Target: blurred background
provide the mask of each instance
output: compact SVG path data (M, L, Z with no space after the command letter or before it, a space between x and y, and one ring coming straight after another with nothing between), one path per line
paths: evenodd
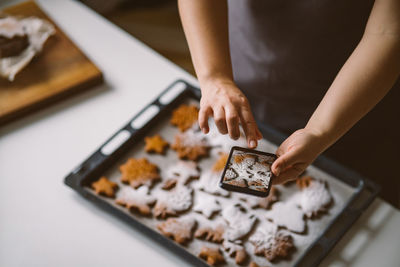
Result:
M190 55L180 20L176 0L110 0L106 1L98 0L82 0L82 2L102 15L123 29L187 71L194 75L194 69L190 57Z
M80 1L106 18L159 53L184 69L194 75L194 70L180 20L176 0L82 0ZM23 1L7 0L0 0L0 8Z

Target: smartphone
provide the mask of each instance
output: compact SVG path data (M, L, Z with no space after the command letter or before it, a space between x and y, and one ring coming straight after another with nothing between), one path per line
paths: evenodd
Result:
M271 167L273 163L278 157L274 154L241 147L234 146L232 147L226 164L221 177L220 186L221 187L227 190L249 194L261 197L267 197L270 190L272 180L274 176L271 170Z

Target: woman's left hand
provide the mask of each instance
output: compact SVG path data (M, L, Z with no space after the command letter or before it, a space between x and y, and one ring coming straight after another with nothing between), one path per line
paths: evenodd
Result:
M327 147L323 141L322 135L309 129L304 128L296 131L284 141L276 151L278 158L272 165L272 171L275 176L272 184L281 184L287 181L295 179L305 171L305 170L316 158Z

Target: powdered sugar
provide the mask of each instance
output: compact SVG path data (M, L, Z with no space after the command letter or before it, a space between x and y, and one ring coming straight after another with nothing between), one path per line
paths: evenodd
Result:
M227 197L230 195L230 192L219 187L219 183L221 172L215 172L211 170L207 170L203 171L197 184L197 188L198 188L203 191L208 193L222 196Z
M305 231L306 225L303 212L298 208L297 208L295 204L291 202L277 202L272 206L272 210L270 212L266 213L265 217L271 220L276 224L296 233L302 233Z
M309 186L304 188L300 191L293 195L292 199L290 200L297 204L298 204L305 214L309 218L315 215L320 211L325 210L325 207L330 204L332 200L332 196L328 190L325 182L318 179L313 179Z
M198 178L200 174L196 163L192 161L185 161L179 160L176 164L172 165L167 169L166 174L166 178L171 179L176 179L178 183L184 184L188 183L190 179L194 178Z
M222 217L225 219L229 226L225 233L226 239L233 241L240 239L247 235L249 233L257 219L254 215L247 212L247 210L240 204L239 203L226 207L222 212Z
M220 211L221 210L221 206L214 196L207 195L203 194L205 195L200 198L199 198L197 203L193 208L194 211L201 213L206 217L209 218L216 212Z

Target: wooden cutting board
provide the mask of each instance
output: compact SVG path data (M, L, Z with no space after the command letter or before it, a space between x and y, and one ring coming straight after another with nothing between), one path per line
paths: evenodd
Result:
M41 53L34 58L26 68L16 75L15 79L12 83L0 76L0 126L15 119L28 114L45 107L54 102L64 99L68 96L100 84L103 80L101 71L88 59L41 9L32 1L28 1L5 9L2 11L7 14L25 17L33 16L48 20L56 27L56 34L50 37L45 44Z

